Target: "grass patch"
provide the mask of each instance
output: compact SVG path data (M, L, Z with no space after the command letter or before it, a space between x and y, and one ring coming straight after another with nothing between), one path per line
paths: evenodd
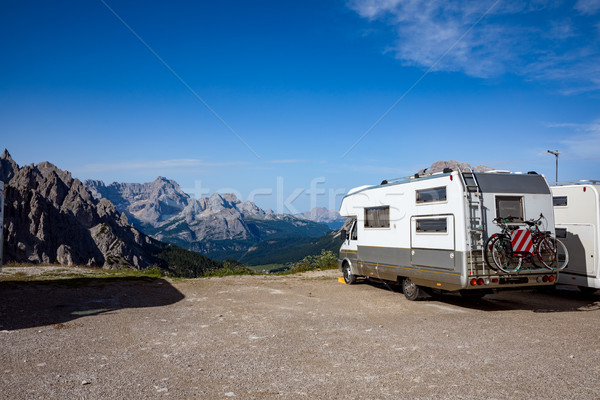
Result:
M4 267L0 275L0 282L37 282L61 280L74 280L84 278L102 279L107 278L160 278L162 275L160 269L156 267L144 270L128 269L112 270L84 267L65 267L45 266L25 264L25 265L12 264ZM34 267L39 270L39 273L33 273L21 271L10 271L10 267L33 269Z
M173 279L203 277L216 277L267 274L287 275L317 270L337 269L337 257L333 252L324 250L318 255L309 255L297 263L277 264L268 264L250 267L234 260L229 260L222 262L195 263L188 260L178 260L185 268L178 267L175 274L172 267L166 270L157 266L147 269L140 270L131 268L115 269L106 269L75 266L71 267L55 265L43 266L32 264L8 264L0 274L0 282L37 282L61 280L71 280L76 281L83 278L88 279L141 278L158 279L166 275ZM174 256L180 256L178 252L168 253L160 254L168 259ZM11 271L12 266L20 269ZM30 269L38 269L35 271L27 271Z
M258 273L253 269L234 260L228 260L223 263L223 267L221 268L210 271L205 274L204 277L220 277L236 275L254 275Z

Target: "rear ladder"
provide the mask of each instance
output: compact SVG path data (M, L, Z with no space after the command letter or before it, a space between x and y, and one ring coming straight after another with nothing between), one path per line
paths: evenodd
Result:
M485 270L485 265L483 251L483 215L482 194L476 177L473 170L461 172L466 191L464 195L467 203L467 213L468 227L467 225L468 239L467 243L469 254L469 275L474 275L480 264Z

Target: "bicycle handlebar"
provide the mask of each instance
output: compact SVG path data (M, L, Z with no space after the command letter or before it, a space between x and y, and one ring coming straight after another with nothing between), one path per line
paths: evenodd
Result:
M498 217L493 219L493 222L498 223L504 223L511 222L517 220L521 219L520 218L512 216L508 216L506 217Z
M531 219L523 222L529 226L541 225L542 223L541 219L545 217L543 215L541 212L540 215L537 219Z

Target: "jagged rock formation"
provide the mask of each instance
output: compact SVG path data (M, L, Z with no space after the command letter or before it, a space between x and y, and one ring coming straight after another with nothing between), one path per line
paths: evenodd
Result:
M493 168L481 165L474 167L467 163L454 160L449 161L437 161L432 164L429 168L425 168L418 171L414 176L424 176L431 173L442 172L447 169L450 169L454 171L462 171L485 172L490 171L495 169Z
M238 259L249 251L253 251L257 243L265 240L300 237L319 237L329 231L328 227L324 224L284 214L279 214L263 210L251 201L241 201L233 194L214 194L207 198L195 199L184 193L176 182L159 176L154 182L140 184L136 183L113 183L106 185L101 181L85 181L85 184L95 198L107 198L141 230L155 238L174 244L220 259L233 258ZM272 246L274 251L278 251L277 246Z
M475 172L484 172L489 171L495 169L493 168L481 165L473 167L468 163L454 160L448 161L437 161L432 164L427 171L430 172L440 172L447 168L457 171L468 171L472 169Z
M332 229L339 229L343 225L346 220L346 217L341 217L338 211L334 210L329 210L324 207L315 207L308 211L300 214L296 214L296 216L301 218L315 222L323 223L327 225Z
M99 266L111 268L132 267L140 269L154 266L168 267L160 256L167 246L145 235L130 225L125 214L119 213L113 204L107 199L96 200L80 180L72 177L70 172L61 170L49 162L44 162L19 168L6 149L0 158L0 177L5 183L4 249L6 262L59 263L65 265L78 265Z
M143 184L135 183L118 183L114 182L107 186L102 181L90 180L85 180L85 185L95 198L99 199L104 198L110 200L119 210L123 210L131 218L154 226L180 213L185 208L188 203L188 197L179 187L176 182L159 176L155 181Z

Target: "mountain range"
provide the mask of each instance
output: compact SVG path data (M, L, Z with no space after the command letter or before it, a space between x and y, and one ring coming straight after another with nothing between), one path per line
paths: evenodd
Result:
M327 225L331 229L335 230L341 228L347 218L341 217L338 211L334 210L330 210L324 207L315 207L309 211L295 215L298 217L315 222L323 223Z
M337 251L341 242L338 230L346 220L335 211L317 207L305 213L293 215L275 213L270 210L265 211L252 202L239 200L235 195L216 193L209 197L196 199L185 193L175 181L162 177L147 183L112 183L107 185L98 180L81 181L48 162L18 167L6 149L0 158L0 180L5 182L5 197L4 246L6 261L23 262L73 264L119 268L124 267L145 268L157 266L177 275L196 276L208 270L223 267L219 260L232 259L250 265L276 264L293 262L325 250ZM449 168L463 170L471 169L468 164L456 161L438 161L429 168L428 173ZM489 167L479 166L474 170L489 170Z
M119 212L108 199L95 199L80 180L48 162L19 167L6 149L0 157L0 178L5 184L4 241L4 261L9 262L53 263L67 265L83 265L108 268L131 268L143 269L151 267L158 267L175 275L196 276L210 270L221 268L222 264L196 253L153 239L131 225L125 214Z
M107 185L102 181L88 180L83 183L96 199L107 199L139 229L157 239L221 260L232 259L251 264L298 261L292 256L283 258L282 255L301 244L309 245L329 232L331 224L341 225L345 219L340 217L335 211L330 212L325 209L318 209L296 216L265 211L252 202L239 200L235 195L215 193L209 197L196 199L185 193L175 181L159 176L153 182L141 183L112 183ZM318 253L321 249L307 249L309 254Z

